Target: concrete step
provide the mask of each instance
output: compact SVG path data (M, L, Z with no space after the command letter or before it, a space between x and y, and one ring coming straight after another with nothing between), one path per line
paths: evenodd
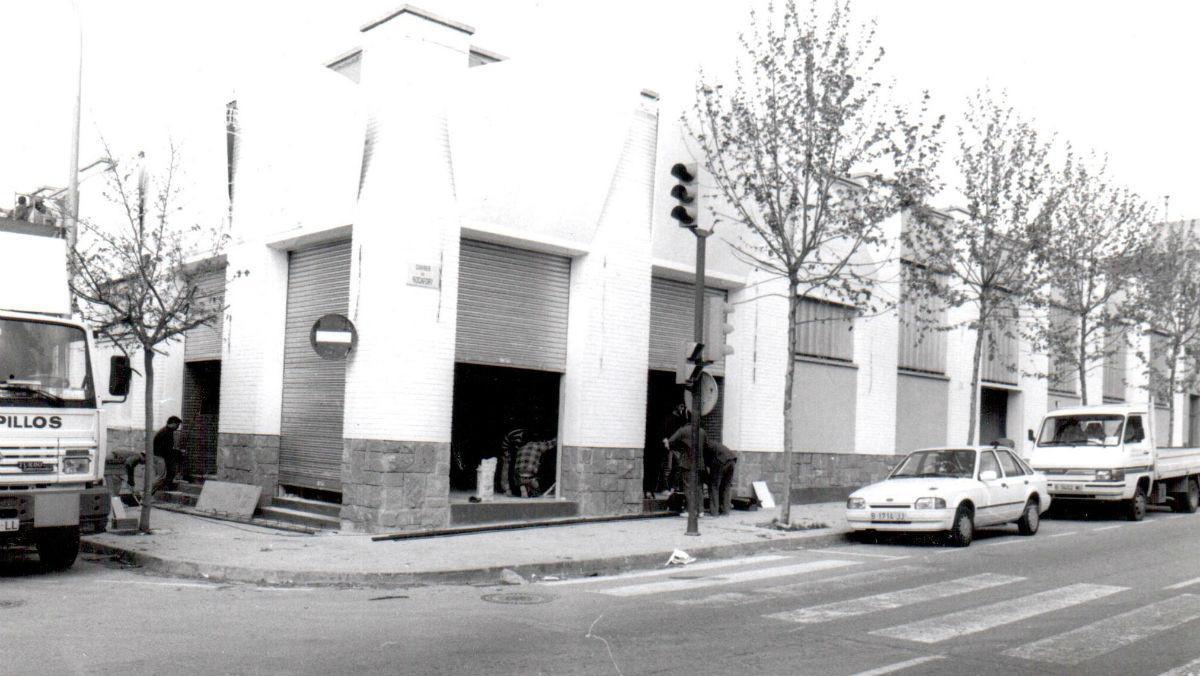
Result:
M455 525L513 522L528 520L537 520L577 516L579 512L578 503L573 501L532 499L530 500L499 500L490 502L470 503L451 503L450 508L450 524Z
M295 524L312 528L328 530L340 530L340 518L333 517L308 511L272 505L261 509L257 516L264 519Z
M195 506L199 498L199 492L194 493L184 490L174 490L172 491L161 491L155 494L155 499L161 501L186 506Z
M340 519L341 504L288 496L290 497L272 497L271 506L314 513L320 515Z

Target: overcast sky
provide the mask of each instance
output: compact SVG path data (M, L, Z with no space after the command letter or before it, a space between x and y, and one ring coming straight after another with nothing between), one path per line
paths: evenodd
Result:
M9 207L14 192L66 184L78 24L84 35L83 137L81 165L99 157L102 133L117 155L160 148L168 137L181 144L193 203L221 199L224 106L248 77L268 73L286 63L319 63L359 45L361 25L403 4L397 1L111 0L4 0L0 5L0 55L6 86L0 113L0 205ZM888 51L885 64L903 98L928 88L953 125L967 95L985 85L1007 90L1016 107L1062 138L1109 155L1115 175L1160 206L1170 194L1169 218L1200 217L1200 174L1192 160L1199 155L1196 27L1200 25L1200 2L1086 2L922 0L856 0L855 15L879 20L879 41ZM751 2L676 0L612 0L594 3L566 0L421 0L417 6L476 28L473 43L513 59L554 61L566 76L584 77L598 70L622 74L638 86L660 91L666 111L688 94L699 64L716 67L731 60ZM947 179L953 182L952 161L946 161Z

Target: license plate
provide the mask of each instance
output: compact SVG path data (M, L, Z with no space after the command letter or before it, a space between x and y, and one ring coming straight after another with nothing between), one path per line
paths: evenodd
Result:
M1078 484L1057 484L1053 487L1057 490L1065 492L1077 491L1081 491L1083 488L1083 486Z
M0 520L0 532L15 531L19 530L19 518L4 518Z
M871 520L876 521L901 521L906 520L906 515L902 512L871 512Z

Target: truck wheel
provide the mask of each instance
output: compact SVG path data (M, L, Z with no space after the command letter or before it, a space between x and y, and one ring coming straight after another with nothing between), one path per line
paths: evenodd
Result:
M1126 516L1129 521L1142 521L1145 515L1147 506L1147 500L1145 490L1140 486L1136 489L1134 497L1126 502Z
M1174 511L1182 513L1195 513L1200 506L1200 486L1198 486L1195 477L1190 477L1186 479L1186 492L1174 495L1173 506Z
M76 526L68 527L45 529L46 532L38 534L35 541L38 554L43 566L51 570L64 570L70 568L76 559L80 548L80 529Z
M949 541L951 545L958 547L966 547L970 545L973 539L973 532L974 528L973 517L969 509L964 506L960 506L957 511L955 517L954 524L949 534Z
M1033 535L1038 531L1040 523L1040 517L1038 505L1035 501L1029 500L1026 504L1021 517L1017 522L1019 533L1026 536Z

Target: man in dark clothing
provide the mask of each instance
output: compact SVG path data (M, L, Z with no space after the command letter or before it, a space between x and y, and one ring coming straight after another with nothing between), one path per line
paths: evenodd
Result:
M153 441L153 451L155 456L163 458L165 465L164 488L170 489L174 487L176 473L180 457L180 452L176 445L176 432L181 429L182 420L174 415L167 419L166 425L157 432ZM138 489L134 482L134 474L136 466L144 461L144 454L136 453L128 458L125 464L128 482L131 487Z
M690 499L690 494L692 459L692 428L690 424L682 424L668 440L668 445L678 460L678 465L680 472L680 486L685 496ZM703 511L703 488L706 482L706 475L703 451L700 458L699 475L700 482L699 489L701 493L698 511ZM705 449L708 445L705 431L702 427L699 431L701 449Z
M733 478L737 460L737 453L720 442L714 442L705 446L706 454L706 463L709 468L709 476L710 514L714 516L728 514L732 506L731 500L732 496Z

